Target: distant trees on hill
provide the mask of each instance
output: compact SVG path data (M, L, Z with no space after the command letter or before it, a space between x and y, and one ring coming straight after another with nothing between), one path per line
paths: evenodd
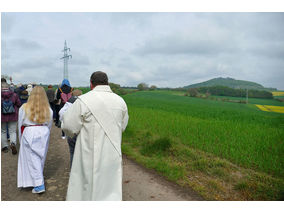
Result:
M237 80L232 78L226 77L228 78L224 78L220 77L222 78L216 78L203 82L186 86L183 88L191 88L210 87L216 86L218 85L228 87L235 89L244 89L248 88L250 90L263 90L267 91L278 90L275 88L266 88L264 87L260 84L254 82L241 80Z
M196 90L200 93L206 94L210 93L211 95L222 96L242 97L246 97L246 90L244 89L234 89L229 87L223 86L214 86L210 87L204 87L196 88ZM273 99L273 96L271 92L258 90L248 90L248 97L251 98L260 98Z
M140 83L137 85L137 89L140 91L148 90L152 91L157 89L157 86L153 85L150 86L150 87L145 83Z

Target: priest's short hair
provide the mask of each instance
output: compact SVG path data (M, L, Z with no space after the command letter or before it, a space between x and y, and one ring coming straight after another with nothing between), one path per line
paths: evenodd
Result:
M108 85L108 79L107 74L101 71L98 71L94 72L91 76L90 80L93 86L102 85Z

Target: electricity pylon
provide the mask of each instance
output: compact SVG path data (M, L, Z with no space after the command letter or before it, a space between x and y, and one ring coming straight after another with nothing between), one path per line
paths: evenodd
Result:
M63 59L64 63L64 66L63 79L68 79L68 62L69 58L72 58L72 55L68 55L67 51L70 51L70 48L67 48L67 44L65 39L64 47L65 48L61 51L64 52L64 56L60 59Z

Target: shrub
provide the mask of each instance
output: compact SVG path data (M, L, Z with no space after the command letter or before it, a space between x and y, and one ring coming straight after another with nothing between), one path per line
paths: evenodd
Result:
M156 90L158 88L154 85L153 84L150 88L150 90Z
M187 93L188 93L190 97L197 97L198 93L197 89L195 88L191 88L189 89L188 89Z
M143 90L147 90L148 89L148 85L145 83L141 83L137 85L138 90L143 91Z
M169 150L172 146L172 143L170 139L166 137L155 140L156 141L151 142L145 142L143 145L141 151L140 149L141 154L145 155L149 155L150 156L154 154L163 154L169 151Z

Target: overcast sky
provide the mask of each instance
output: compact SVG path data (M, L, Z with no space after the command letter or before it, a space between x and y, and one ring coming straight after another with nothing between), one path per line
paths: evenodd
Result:
M134 86L142 82L160 87L180 87L218 77L226 77L257 82L266 87L273 87L284 90L284 13L173 13L2 13L1 18L1 62L2 74L12 75L14 83L30 83L30 82L59 84L63 79L63 61L59 59L64 55L62 51L65 39L73 57L69 62L69 79L72 86L88 86L90 76L94 71L101 70L108 74L110 82L118 83L122 86Z

